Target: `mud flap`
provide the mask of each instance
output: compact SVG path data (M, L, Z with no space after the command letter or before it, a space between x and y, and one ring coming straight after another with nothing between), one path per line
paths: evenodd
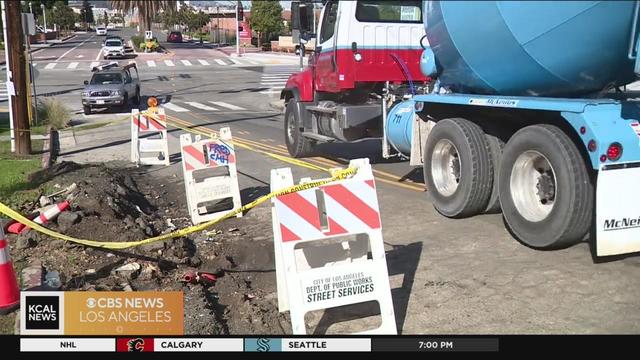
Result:
M623 254L640 251L640 190L638 186L638 179L640 179L640 162L628 163L602 166L599 172L596 191L596 240L597 256L605 256Z

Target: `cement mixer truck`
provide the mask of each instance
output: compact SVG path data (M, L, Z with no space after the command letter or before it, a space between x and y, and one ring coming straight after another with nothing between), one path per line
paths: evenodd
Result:
M286 101L284 116L286 146L294 158L312 155L318 143L351 142L369 137L381 138L384 158L408 159L411 165L422 166L427 193L435 209L445 217L460 218L501 211L511 234L525 245L541 249L565 247L587 239L593 241L598 257L640 251L640 106L639 95L625 88L640 74L639 1L395 1L361 0L357 1L325 1L316 33L312 33L312 6L303 2L292 5L292 26L303 42L315 37L317 47L310 56L309 66L289 79L280 97Z

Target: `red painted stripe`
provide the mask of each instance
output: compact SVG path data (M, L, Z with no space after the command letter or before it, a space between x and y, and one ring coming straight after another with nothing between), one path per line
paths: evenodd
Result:
M230 154L229 157L229 163L232 164L230 163L235 163L236 159L235 161L235 156L234 154Z
M284 225L280 223L280 227L282 239L283 242L293 241L300 240L300 237L294 233Z
M5 249L3 248L7 247L7 241L3 239L1 240L0 241L0 250Z
M338 184L339 185L330 185L323 188L324 192L331 197L342 206L361 220L372 229L380 228L380 222L379 213L357 197L342 185Z
M369 180L365 180L365 183L369 185L370 187L375 189L375 184L373 179Z
M149 117L149 122L152 128L153 127L155 129L163 131L167 128L161 123L154 119L150 118Z
M337 235L347 233L348 231L342 227L331 218L329 217L326 219L328 219L329 231L325 233L327 234L325 235Z
M134 124L140 128L142 130L147 130L148 128L141 120L140 122L140 118L134 116Z
M186 146L182 148L185 152L189 154L203 165L205 164L204 158L204 154L200 152L193 146Z
M277 198L280 202L286 206L301 217L307 222L313 226L320 231L320 221L317 207L315 206L299 194L297 193L292 193L290 194L283 195Z
M192 165L185 161L185 167L187 171L191 171L196 169L192 166Z

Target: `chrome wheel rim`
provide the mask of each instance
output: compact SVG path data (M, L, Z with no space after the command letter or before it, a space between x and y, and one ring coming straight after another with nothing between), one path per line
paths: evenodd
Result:
M510 180L510 193L516 208L520 214L527 220L531 222L539 222L547 218L553 209L557 195L557 184L555 172L549 160L543 155L537 151L529 150L519 155L513 165Z
M287 127L287 139L290 145L294 143L295 124L290 113L289 115Z
M446 139L441 139L436 144L433 151L431 159L432 164L431 169L432 178L437 191L444 196L451 196L456 192L461 178L461 164L458 151L454 144L450 141Z

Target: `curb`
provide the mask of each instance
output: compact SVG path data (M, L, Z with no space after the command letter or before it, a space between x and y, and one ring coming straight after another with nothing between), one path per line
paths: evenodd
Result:
M285 108L284 99L281 100L273 101L269 103L269 106L274 109L282 111L284 111Z

